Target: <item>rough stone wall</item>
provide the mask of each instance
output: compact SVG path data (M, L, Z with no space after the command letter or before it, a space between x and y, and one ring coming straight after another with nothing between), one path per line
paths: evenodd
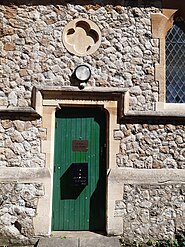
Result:
M70 86L70 77L78 64L86 63L90 65L92 72L92 76L89 82L89 86L127 88L130 93L130 110L154 110L154 105L158 98L158 83L154 78L154 64L159 61L159 41L151 38L151 13L161 12L159 8L154 6L160 6L159 2L142 0L138 1L124 1L124 6L104 4L100 5L59 4L11 5L0 5L0 107L8 107L15 106L24 107L30 105L31 93L33 86L39 87L50 86ZM141 240L157 238L166 238L173 237L176 229L185 229L182 222L184 215L184 185L129 185L124 185L123 198L119 198L115 203L115 217L123 217L123 233L125 238L132 240L136 239ZM120 124L120 130L114 132L115 139L120 140L120 152L117 156L117 167L144 168L167 168L184 169L185 163L185 125L162 124L158 125L148 124ZM15 167L45 167L45 156L41 151L41 141L46 138L46 130L42 128L42 120L37 121L1 120L0 131L0 166ZM0 238L5 236L10 239L25 240L34 235L32 220L35 216L39 196L43 196L43 188L38 184L0 184ZM65 25L73 19L79 17L89 18L98 25L102 34L102 42L100 47L94 54L83 57L78 57L67 52L62 43L62 33Z
M117 156L117 165L120 167L144 168L149 169L153 168L155 169L164 168L185 169L185 125L163 124L159 125L151 124L122 124L119 131L115 131L114 135L115 139L120 140L120 152Z
M14 246L18 243L30 244L32 242L31 237L34 237L33 219L36 215L36 210L39 197L44 195L44 190L42 184L36 183L29 184L23 183L17 183L13 182L11 183L0 183L0 245L11 244Z
M1 120L0 123L0 168L5 166L10 167L45 167L45 155L41 151L41 141L46 138L46 130L41 127L41 120L33 121L23 121L17 120L13 121L9 120Z
M0 28L0 46L2 69L1 67L0 98L0 105L7 106L26 106L30 104L31 91L33 86L59 86L70 85L70 77L78 64L87 63L91 67L92 75L89 84L94 86L111 87L121 87L130 89L130 96L131 109L142 110L153 109L154 103L158 98L158 82L154 80L154 65L159 59L159 45L158 40L151 38L151 13L160 12L159 8L153 7L156 1L150 2L150 8L147 1L139 1L137 8L137 4L132 8L133 1L126 1L124 6L119 5L113 6L104 4L104 6L96 5L86 5L82 6L77 4L51 5L22 5L18 6L14 5L10 6L0 5L0 17L2 21ZM93 54L89 56L80 57L69 54L62 44L62 32L66 24L73 19L79 17L88 18L95 22L100 28L102 35L102 40L100 48Z
M184 230L185 204L185 185L183 184L152 185L137 185L125 184L123 191L124 191L122 200L117 200L115 206L115 217L123 217L123 235L125 239L129 240L133 240L146 241L150 239L173 239L175 231L180 231Z

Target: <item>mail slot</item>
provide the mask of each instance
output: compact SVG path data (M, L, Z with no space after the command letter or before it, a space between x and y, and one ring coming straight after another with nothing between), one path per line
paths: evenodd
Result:
M84 186L88 185L88 163L73 163L72 166L72 174L73 186Z

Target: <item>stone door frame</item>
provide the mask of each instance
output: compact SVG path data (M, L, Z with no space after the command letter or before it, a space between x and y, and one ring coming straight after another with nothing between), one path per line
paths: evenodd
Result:
M45 196L39 200L37 212L37 215L34 219L35 235L51 235L52 205L53 178L54 156L54 140L55 118L55 113L57 109L60 109L61 105L70 106L78 106L103 107L108 113L108 126L107 135L108 141L107 154L107 192L106 199L107 197L106 208L107 206L106 214L107 218L106 227L107 234L112 235L120 235L123 231L122 221L121 217L114 217L115 199L122 197L122 188L115 182L109 182L109 177L110 171L117 169L116 160L116 155L119 151L119 141L114 140L114 131L119 129L119 120L124 116L124 109L128 107L128 101L127 92L124 90L108 88L103 89L95 88L87 88L82 91L77 88L68 87L59 89L47 88L41 89L33 88L32 106L42 118L42 122L43 128L46 128L47 134L47 139L41 142L42 153L45 153L46 157L46 168L50 175L44 183L45 191Z

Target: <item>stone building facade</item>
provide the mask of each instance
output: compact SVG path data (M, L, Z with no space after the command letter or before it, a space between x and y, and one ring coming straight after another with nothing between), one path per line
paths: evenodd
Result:
M107 111L106 138L106 213L105 231L109 235L121 235L128 240L168 239L174 237L176 233L185 230L185 147L184 104L166 103L166 70L165 39L168 31L172 28L175 16L179 16L185 20L184 5L181 1L167 1L154 0L84 1L31 1L0 1L0 162L0 243L7 244L28 243L38 236L43 235L50 235L52 230L52 208L54 167L55 145L55 112L62 107L89 107L94 108L101 107ZM82 90L71 79L76 67L83 64L89 65L92 75ZM65 35L70 35L77 31L77 27L82 29L84 37L80 39L78 35L72 41L73 51L66 44ZM65 28L73 20L79 20L71 32ZM84 51L88 35L94 42ZM88 25L95 31L92 35L85 30Z

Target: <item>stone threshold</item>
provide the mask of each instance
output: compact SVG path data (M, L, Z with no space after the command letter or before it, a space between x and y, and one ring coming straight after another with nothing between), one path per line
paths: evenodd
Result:
M94 237L96 238L101 237L105 237L106 235L104 233L100 232L84 231L52 231L51 233L51 237L70 238L81 238L79 237L88 238Z
M101 247L120 247L119 237L113 237L99 236L95 236L97 235L90 236L91 234L88 236L84 236L84 232L82 232L82 233L72 237L61 235L60 237L40 238L38 242L37 247L49 247L53 246L58 247L96 247L94 246Z

